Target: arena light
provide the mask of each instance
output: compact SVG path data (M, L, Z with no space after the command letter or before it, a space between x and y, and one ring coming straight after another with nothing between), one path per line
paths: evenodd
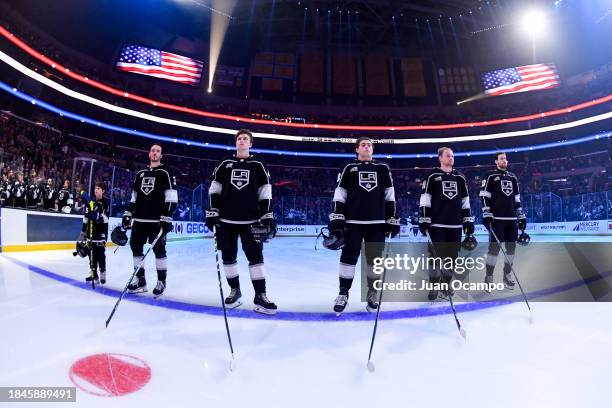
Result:
M116 96L133 100L158 108L166 109L204 117L208 117L235 122L242 122L265 125L298 128L349 131L409 131L442 130L493 126L502 124L517 123L541 119L544 115L548 117L562 115L612 101L612 94L590 101L546 112L514 117L488 120L487 121L458 123L434 125L376 126L347 125L277 122L268 120L228 115L175 105L144 97L121 90L76 73L57 62L45 56L31 47L0 25L0 34L34 58L49 66L60 73L85 84L102 90Z
M233 146L202 142L145 132L114 125L67 111L26 94L0 81L0 89L18 98L64 117L100 128L153 140L204 148L230 151L236 148ZM612 137L612 132L606 132L575 139L530 146L500 148L510 153L548 149L589 142L596 140L608 139ZM355 153L334 153L299 151L291 151L271 149L260 149L256 148L250 150L257 153L281 156L286 155L298 157L347 158L355 158ZM431 159L437 156L436 152L428 153L396 154L375 154L373 158L384 159L406 159L410 158ZM488 155L492 155L501 149L485 150L461 152L454 153L458 157L466 157Z
M524 30L531 35L535 37L541 35L546 29L547 24L545 12L544 14L541 10L533 9L526 12L521 19L521 25Z
M211 94L214 75L229 23L231 18L231 14L237 0L213 0L213 9L222 11L219 13L215 12L211 14L210 42L209 49L209 67L208 92Z
M26 67L0 50L0 59L8 65L35 80L55 90L68 96L110 111L158 123L208 132L226 134L234 134L236 129L207 126L158 116L117 106L112 104L72 90ZM560 124L518 131L476 135L448 137L407 138L397 139L380 139L379 143L404 144L441 143L488 140L524 136L549 132L572 128L612 118L612 110L602 114ZM320 142L353 143L355 138L337 138L287 135L272 133L254 132L254 137L269 139L274 139L301 142Z

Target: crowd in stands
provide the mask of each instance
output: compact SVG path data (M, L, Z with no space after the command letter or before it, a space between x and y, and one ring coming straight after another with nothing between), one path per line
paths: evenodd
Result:
M104 181L108 184L112 204L111 215L121 215L129 200L135 171L147 166L147 145L140 149L128 148L74 134L67 134L51 126L22 119L5 112L0 117L0 205L79 213L90 182ZM555 221L601 219L612 216L612 165L609 150L592 150L586 145L559 152L555 158L530 160L539 156L526 154L521 162L511 163L511 170L518 176L528 217L533 221ZM276 165L270 160L269 167L274 188L274 209L279 222L291 224L326 223L341 161L334 167L294 167ZM174 169L179 187L179 204L174 217L178 220L203 220L207 203L207 188L217 160L191 158L174 155L167 150L163 161ZM421 184L429 168L400 168L392 166L399 214L408 219L417 210ZM472 204L478 218L480 206L477 195L483 175L492 168L492 159L483 158L483 165L457 168L468 178ZM431 166L436 164L433 158Z

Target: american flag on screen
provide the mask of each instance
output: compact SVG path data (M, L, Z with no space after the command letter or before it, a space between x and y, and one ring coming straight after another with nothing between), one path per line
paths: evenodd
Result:
M517 67L487 72L483 74L482 79L484 85L485 93L491 96L545 89L554 88L559 86L559 78L555 64L550 63L548 64L537 64Z
M195 85L199 84L202 72L203 62L194 59L163 51L135 45L125 45L122 50L118 61L116 65L119 70L130 72L137 73L191 85Z

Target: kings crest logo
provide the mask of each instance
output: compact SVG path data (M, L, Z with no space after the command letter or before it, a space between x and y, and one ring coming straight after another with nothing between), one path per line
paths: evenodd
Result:
M512 181L510 180L501 180L501 188L502 192L508 196L509 196L512 194L513 190Z
M442 184L442 191L443 195L447 197L448 199L452 199L458 195L458 193L457 182L453 181L443 181Z
M155 183L155 177L143 177L142 179L141 186L141 190L145 195L149 195L154 189Z
M243 188L249 184L249 178L250 170L238 169L232 169L231 178L230 183L239 190Z
M359 185L368 192L372 191L373 189L377 187L377 173L375 172L359 172Z

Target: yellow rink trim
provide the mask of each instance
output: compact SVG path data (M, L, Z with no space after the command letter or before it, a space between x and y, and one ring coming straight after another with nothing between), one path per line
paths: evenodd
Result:
M2 252L21 252L36 251L59 250L76 250L76 243L46 243L42 244L35 244L13 245L2 245ZM177 238L172 238L168 240L169 242L191 240L196 239L209 238L207 237L181 237ZM113 242L108 242L105 247L114 247L116 246Z

